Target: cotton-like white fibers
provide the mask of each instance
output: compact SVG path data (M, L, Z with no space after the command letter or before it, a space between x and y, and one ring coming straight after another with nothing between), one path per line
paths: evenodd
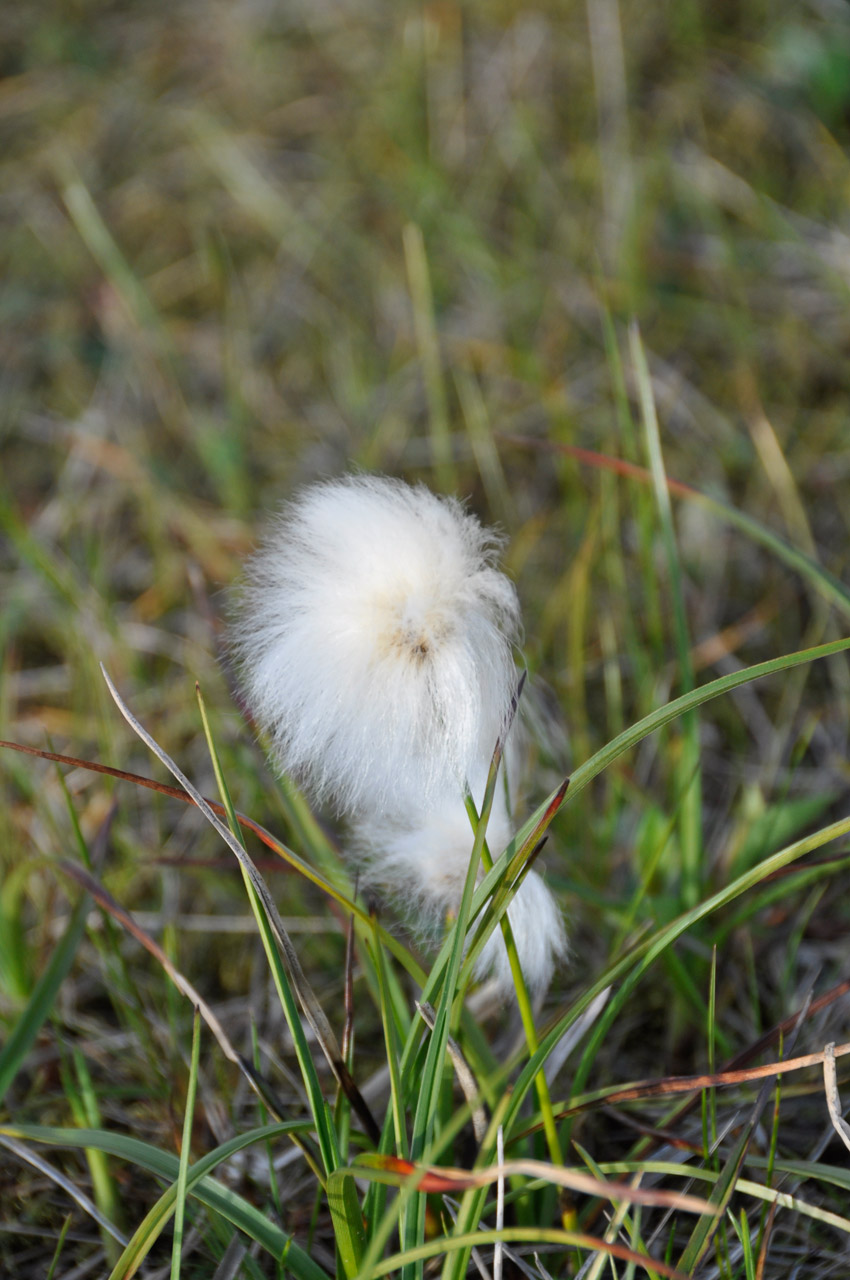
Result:
M316 796L344 813L391 810L462 784L483 754L489 758L508 712L516 681L512 650L520 626L514 585L493 566L501 543L457 502L387 478L355 477L308 487L284 512L270 540L249 566L234 636L247 703L259 725L269 733L278 766L300 780Z
M428 809L416 809L404 819L362 822L356 829L357 847L366 867L367 881L383 886L406 910L420 936L435 934L458 907L472 851L473 836L463 797L448 793L438 798ZM525 980L531 991L542 992L549 986L556 962L566 954L567 941L561 912L539 873L528 871L507 912ZM493 976L503 990L512 990L513 980L501 929L496 929L481 952L475 968L478 978ZM501 789L497 790L487 829L487 842L494 859L502 853L514 834Z
M367 855L372 879L411 900L434 918L457 907L472 845L472 834L462 800L466 784L485 777L494 746L507 725L517 677L512 652L521 628L515 588L495 565L503 541L454 500L385 477L351 477L307 487L282 513L268 540L248 565L230 637L247 703L258 725L269 735L276 764L301 782L312 795L351 820ZM563 951L563 929L557 909L539 877L531 872L509 912L529 984L541 988L549 981L554 956ZM491 819L490 845L500 851L512 836L504 803ZM549 925L548 950L538 938L541 909ZM496 938L488 962L500 971L502 942Z

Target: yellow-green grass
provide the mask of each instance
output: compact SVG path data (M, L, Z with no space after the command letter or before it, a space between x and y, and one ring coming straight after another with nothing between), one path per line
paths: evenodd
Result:
M0 1275L129 1274L135 1265L211 1277L222 1258L242 1276L421 1275L432 1257L449 1277L465 1274L475 1233L484 1265L494 1266L496 1188L481 1180L424 1197L431 1169L493 1166L501 1122L508 1162L562 1156L567 1170L711 1199L713 1216L558 1189L556 1179L506 1172L505 1272L602 1275L825 1276L848 1256L846 1149L829 1120L818 1061L780 1077L715 1079L847 1041L849 668L840 638L850 635L850 322L848 262L850 22L840 6L569 3L132 4L48 3L0 12L0 738L170 781L111 701L100 662L135 716L199 791L265 827L285 858L242 830L261 880L240 879L233 851L194 808L126 781L2 749L0 776ZM506 563L523 599L526 659L544 732L530 772L525 816L539 816L566 774L573 776L539 859L569 919L572 956L533 1018L458 1004L472 972L457 925L428 950L400 924L393 904L357 897L342 830L271 773L235 702L218 646L227 589L269 511L303 482L358 467L459 492L510 536ZM467 904L473 953L498 924L524 859L506 854ZM365 1099L385 1155L416 1162L413 1178L362 1160L375 1146L351 1104L346 1069ZM147 934L148 949L105 909L104 889ZM468 1101L446 1044L463 1057L481 1099ZM683 1097L658 1080L710 1076ZM484 1102L487 1134L479 1150L469 1118ZM433 1035L414 1007L424 991L435 1012ZM193 1003L206 1015L193 1061ZM351 985L346 995L346 933L353 919Z

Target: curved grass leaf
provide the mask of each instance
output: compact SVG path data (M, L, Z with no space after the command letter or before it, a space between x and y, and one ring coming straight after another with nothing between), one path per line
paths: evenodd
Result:
M543 1038L537 1057L544 1061L552 1051L563 1033L599 992L626 973L637 962L642 972L673 942L695 923L720 909L776 871L826 843L850 832L850 818L845 818L791 845L769 858L759 867L751 870L648 938L643 940L625 956L610 966ZM509 1105L509 1118L513 1119L540 1063L532 1059L524 1067L516 1083Z
M76 905L65 930L46 968L36 983L29 1000L0 1052L0 1101L4 1097L53 1008L59 988L70 970L85 931L87 916L91 906L91 898L85 894Z
M688 1280L684 1273L658 1259L650 1258L623 1245L580 1233L551 1228L523 1227L510 1227L500 1231L492 1230L471 1231L460 1235L444 1236L387 1258L376 1264L368 1272L369 1279L391 1274L403 1267L443 1255L462 1254L475 1248L500 1243L558 1244L565 1248L584 1249L593 1252L601 1252L612 1258L619 1258L652 1274L667 1277L671 1280Z
M324 876L260 824L242 813L234 811L239 827L252 831L262 843L296 871L350 913L358 917L365 926L371 928L371 919L367 911L328 881ZM53 752L6 740L0 740L1 748L97 773L136 785L176 799L185 804L196 805L195 799L184 790L146 777L89 760ZM422 986L426 975L409 951L398 939L378 925L383 943L417 982ZM205 797L205 802L217 816L228 816L224 805Z
M309 1132L312 1126L302 1121L264 1125L236 1136L207 1154L190 1167L187 1176L187 1192L241 1230L278 1260L285 1257L287 1267L298 1280L330 1280L326 1272L261 1210L210 1176L217 1166L238 1152L258 1143L289 1134ZM179 1158L133 1137L102 1130L26 1125L0 1125L0 1135L59 1148L93 1148L134 1165L172 1184L149 1213L144 1238L134 1245L139 1230L128 1247L143 1251L137 1256L140 1262L175 1211ZM117 1274L133 1274L125 1270Z
M825 598L838 607L846 617L850 617L850 588L821 564L751 516L716 498L679 481L665 477L665 484L670 494L698 504L722 521L738 529L753 541L763 546L789 567L814 585ZM648 470L628 461L559 441L533 439L529 437L498 433L500 440L523 447L562 453L585 465L607 470L650 486L654 479Z
M804 1200L793 1194L763 1185L748 1178L738 1178L734 1188L739 1194L796 1211L811 1219L834 1227L850 1238L850 1219ZM635 1161L601 1162L599 1168L608 1175L632 1175L638 1173L700 1181L717 1184L723 1174L687 1163L656 1160L639 1160ZM777 1171L826 1182L850 1190L850 1171L832 1166L776 1159L773 1167ZM765 1156L752 1155L747 1158L750 1165L767 1165Z
M346 1276L349 1280L353 1280L359 1273L366 1248L366 1234L364 1228L362 1211L351 1172L348 1168L338 1168L328 1176L326 1192L328 1203L333 1222L336 1243Z
M570 804L607 767L651 734L687 712L750 682L850 649L850 637L837 640L746 667L698 687L650 713L618 735L575 770L570 777L565 803ZM563 789L562 783L532 814L477 886L472 900L470 919L475 919L503 880L507 868L554 803ZM426 982L422 998L428 999L441 980L454 940L453 930L444 942ZM585 994L581 1010L602 989L596 983L591 991Z

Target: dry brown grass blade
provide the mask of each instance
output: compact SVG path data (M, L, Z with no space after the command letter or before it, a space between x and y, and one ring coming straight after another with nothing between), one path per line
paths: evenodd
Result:
M850 992L850 978L837 984L819 997L807 1001L805 1005L778 1023L744 1050L729 1061L722 1070L728 1071L736 1069L759 1054L771 1045L786 1037L798 1024L802 1014L807 1019Z
M506 869L501 888L504 893L511 892L520 885L524 876L533 865L543 848L548 838L546 831L564 802L570 782L569 775L561 783L534 830L527 839L517 850ZM494 894L494 898L501 900L501 894Z
M832 1042L825 1046L823 1053L823 1071L825 1092L828 1110L833 1127L845 1145L850 1151L850 1125L844 1120L840 1098L838 1091L836 1070L835 1065L836 1047Z
M101 774L151 790L197 808L196 799L180 788L160 782L147 777L81 758L53 752L6 740L0 740L0 748L6 748L16 752ZM236 816L241 827L251 831L270 849L283 858L293 869L310 874L311 880L322 888L329 888L311 869L260 824L236 810ZM215 800L204 797L205 804L219 817L226 817L225 807Z
M774 1026L746 1048L729 1060L722 1069L721 1074L727 1078L743 1064L757 1056L770 1046L795 1031L808 1018L830 1005L850 991L850 980L843 980L816 999L807 1000L803 1006ZM642 1128L646 1138L633 1152L634 1158L644 1158L647 1151L664 1143L681 1146L688 1148L690 1144L676 1137L673 1129L699 1102L699 1088L695 1088L694 1094L669 1117L663 1130L650 1130L638 1125L624 1113L620 1113L619 1122ZM616 1092L609 1095L601 1095L585 1104L581 1104L576 1110L590 1110L600 1105L613 1107L618 1098ZM524 1132L531 1133L539 1125ZM679 1092L689 1092L683 1087ZM782 1074L776 1070L772 1074Z
M546 1181L580 1194L612 1201L675 1209L696 1214L716 1216L716 1209L706 1199L687 1194L606 1181L580 1171L532 1159L514 1159L501 1164L473 1170L450 1167L420 1165L389 1154L361 1156L353 1168L380 1181L399 1183L411 1177L417 1178L417 1188L423 1193L453 1193L486 1187L504 1178L523 1176Z
M779 1203L777 1198L771 1204L765 1225L762 1241L756 1268L756 1280L764 1280L768 1250L773 1231L774 1224Z
M667 1077L657 1080L647 1080L607 1091L592 1100L556 1110L556 1115L562 1118L592 1109L597 1106L608 1105L654 1097L701 1091L708 1088L727 1086L755 1081L786 1074L824 1063L826 1054L825 1050L751 1068L683 1077ZM850 1042L830 1047L835 1058L850 1055Z
M124 702L101 663L101 670L110 693L123 717L141 740L174 776L238 860L260 902L287 969L290 982L333 1074L372 1141L377 1144L380 1139L380 1130L343 1060L336 1037L302 970L298 956L281 919L273 898L249 854L225 824L221 822L211 807L178 766L135 717Z
M496 432L497 439L521 448L539 450L563 454L587 465L602 469L649 484L652 480L651 473L644 467L613 456L564 442L500 432ZM670 492L683 496L699 496L699 491L692 486L668 477L664 480Z
M254 1091L277 1120L285 1120L285 1109L275 1098L271 1087L249 1061L235 1049L217 1016L190 981L177 969L164 950L134 919L93 875L78 865L63 860L58 863L61 870L89 894L105 912L153 956L175 986L197 1008L219 1045L225 1057L242 1071Z
M721 1070L727 1073L737 1069L760 1054L769 1047L793 1032L806 1019L830 1005L850 991L850 980L843 980L816 999L807 1000L805 1005L775 1025L745 1049L728 1061ZM668 1121L668 1127L680 1122L697 1104L700 1098L696 1095L680 1107ZM657 1146L657 1139L647 1139L651 1143ZM640 1151L642 1155L646 1149L645 1145Z
M236 810L235 814L241 828L254 832L262 843L281 859L285 868L292 869L315 885L330 899L331 910L338 904L348 916L355 914L368 923L368 917L351 898L331 884L318 872L256 821ZM20 753L97 773L146 788L194 807L200 807L196 797L182 789L130 772L85 759L49 751L6 740L0 740L0 747ZM218 817L227 817L223 804L205 797L200 797L208 808ZM398 958L400 946L379 924L382 939ZM408 962L407 967L417 981L424 982L424 975Z

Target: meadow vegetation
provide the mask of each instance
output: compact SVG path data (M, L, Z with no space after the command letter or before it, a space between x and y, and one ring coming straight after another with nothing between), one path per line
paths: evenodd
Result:
M840 1121L850 1053L850 670L850 15L839 0L803 4L513 0L267 0L42 1L0 12L0 737L42 754L0 748L0 1275L19 1276L347 1277L680 1275L748 1280L846 1275L850 1256L848 1129ZM439 949L423 949L386 902L363 899L342 854L347 832L274 774L240 709L219 643L228 590L270 512L305 482L354 470L391 474L460 496L509 536L505 565L519 592L540 733L520 836L463 909ZM572 953L532 1017L476 992L461 935L493 931L508 889L550 818L539 862L567 917ZM218 826L175 794L163 756L218 807ZM119 712L101 670L158 747L159 759ZM156 780L159 791L91 770L84 761Z

